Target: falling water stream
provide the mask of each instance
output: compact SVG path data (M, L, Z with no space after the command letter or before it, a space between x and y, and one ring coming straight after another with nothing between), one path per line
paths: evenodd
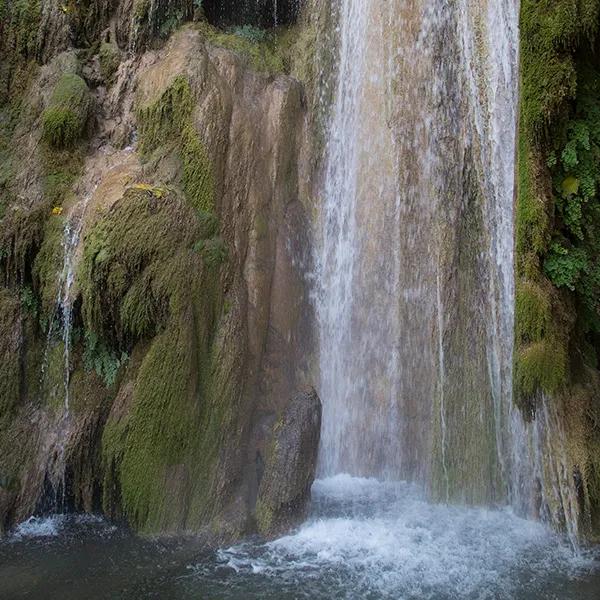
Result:
M516 115L517 11L516 2L485 3L404 0L385 3L345 2L339 6L339 67L327 149L318 298L320 334L321 395L325 410L321 462L321 475L348 474L420 481L440 499L487 503L505 498L508 482L502 468L509 432L503 430L506 408L510 403L513 317L512 220Z
M46 480L49 488L43 501L46 510L51 510L56 512L64 510L66 503L66 445L70 424L70 387L72 364L71 350L73 331L73 288L75 281L77 255L87 207L96 187L92 191L75 204L65 219L62 241L62 266L57 278L57 295L52 316L49 321L46 345L42 362L40 388L45 395L56 399L57 412L46 426L45 442L40 451L40 463L45 464ZM60 364L55 355L56 351L62 353L60 375L53 370L49 372L50 363Z
M101 522L61 517L26 522L0 548L0 578L9 571L14 592L33 590L31 597L46 597L43 574L51 571L60 597L114 598L323 599L597 599L600 586L597 555L574 547L542 521L554 521L557 498L573 541L577 532L569 508L573 502L560 483L566 477L560 451L560 422L547 406L533 425L524 423L511 398L514 315L513 244L514 165L518 74L518 0L341 0L332 4L337 65L328 83L333 91L326 134L315 292L319 337L319 391L324 410L321 449L311 515L298 530L276 541L251 540L227 549L201 553L187 542L143 542ZM60 302L64 327L69 327L72 274L66 257ZM65 249L76 248L80 227L67 226ZM25 582L31 569L42 574L40 583ZM29 557L26 566L14 558L15 547ZM81 576L68 579L74 559ZM65 361L68 370L69 340L65 339ZM88 560L77 550L86 543Z

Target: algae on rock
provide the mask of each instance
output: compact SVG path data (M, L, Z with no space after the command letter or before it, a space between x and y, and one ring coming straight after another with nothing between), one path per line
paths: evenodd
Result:
M58 148L71 147L83 136L89 115L91 100L87 85L83 79L75 74L64 74L58 82L51 96L49 105L45 110L42 116L43 122L43 136L46 142Z

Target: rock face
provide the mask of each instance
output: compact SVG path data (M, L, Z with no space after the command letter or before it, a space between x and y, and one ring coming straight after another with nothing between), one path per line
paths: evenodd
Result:
M211 22L229 25L242 25L249 24L255 26L264 26L283 25L293 23L297 17L304 0L206 0L203 4L204 10Z
M263 536L272 537L282 533L302 521L305 516L315 475L321 425L322 406L319 397L313 389L296 395L274 427L272 440L268 448L264 472L260 481L256 511L258 529ZM258 462L262 462L259 455Z
M273 427L296 391L311 383L312 315L304 273L311 265L309 214L313 182L309 122L302 83L287 75L274 48L218 31L205 22L161 29L161 37L133 28L142 44L133 44L126 34L133 2L102 4L103 42L113 44L115 63L104 76L97 44L84 52L72 49L67 41L37 54L21 44L19 54L0 43L1 84L0 111L0 392L0 531L36 512L63 510L101 511L147 533L199 532L214 540L231 540L255 529L260 472L255 459L273 440ZM43 116L52 103L53 91L66 71L86 82L93 107L88 123L62 148L43 139ZM78 19L77 44L99 41L89 19ZM5 39L18 40L23 32L18 14ZM27 41L32 47L46 39L41 29ZM65 14L48 31L77 15Z

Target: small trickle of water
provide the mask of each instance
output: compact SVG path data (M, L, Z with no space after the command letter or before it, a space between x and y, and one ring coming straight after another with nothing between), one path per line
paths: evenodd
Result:
M87 206L94 192L95 188L87 196L74 207L66 219L64 227L62 244L63 254L63 262L61 271L58 277L58 292L55 307L55 311L50 321L45 352L42 369L42 385L45 378L49 358L48 353L53 342L57 326L60 327L60 335L63 345L63 360L64 412L68 417L69 409L69 392L71 368L71 356L73 313L73 288L76 272L76 253L81 237Z
M96 188L94 187L82 200L75 205L65 220L62 242L63 257L62 268L58 275L58 290L54 312L50 320L40 378L41 393L60 394L61 392L53 388L55 381L49 381L48 366L57 343L62 344L62 382L63 410L57 417L51 431L47 431L46 466L47 476L55 494L54 510L64 509L66 500L65 464L66 438L70 423L70 403L71 357L73 330L73 314L74 290L77 262L77 251L79 246L88 204ZM59 334L60 342L56 341Z

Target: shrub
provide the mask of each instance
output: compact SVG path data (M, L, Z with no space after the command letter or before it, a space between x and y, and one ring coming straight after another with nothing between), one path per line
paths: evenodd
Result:
M119 370L128 360L128 355L124 352L119 356L114 352L92 332L86 331L85 336L85 347L83 356L85 371L95 371L98 376L102 379L106 387L111 387L116 381Z

